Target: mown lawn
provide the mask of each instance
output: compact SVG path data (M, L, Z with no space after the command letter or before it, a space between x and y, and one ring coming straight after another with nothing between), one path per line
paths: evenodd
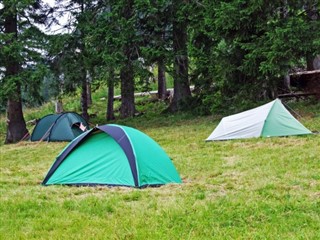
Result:
M62 150L66 143L36 143L24 142L13 145L0 145L1 158L0 167L1 171L0 198L0 239L320 239L320 135L211 142L204 141L218 123L218 119L211 117L195 117L183 116L151 118L147 116L120 122L143 131L156 140L166 151L173 161L183 180L183 185L168 185L157 188L138 189L115 187L74 187L54 186L44 187L40 184L58 153ZM316 114L311 115L306 112L299 121L312 130L320 130L320 116Z

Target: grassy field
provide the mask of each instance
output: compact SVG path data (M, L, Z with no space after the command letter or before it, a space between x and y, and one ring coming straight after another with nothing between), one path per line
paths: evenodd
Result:
M0 239L320 239L320 135L313 135L296 137L264 138L216 142L204 142L218 122L220 116L198 117L188 115L162 116L154 112L133 119L118 121L119 123L135 127L151 136L164 148L173 161L183 180L183 184L175 185L168 185L157 188L136 189L119 187L72 187L56 186L44 187L40 184L58 153L62 150L66 143L40 143L22 142L17 144L0 146L1 159L0 166L1 172L0 183ZM320 105L306 106L295 104L301 116L300 121L311 130L320 131ZM31 119L36 114L31 111L27 117ZM155 109L164 107L160 105L151 105Z

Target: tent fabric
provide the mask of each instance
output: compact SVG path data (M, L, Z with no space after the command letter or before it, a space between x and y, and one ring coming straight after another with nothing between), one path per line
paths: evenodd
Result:
M111 124L96 127L84 133L74 140L60 153L48 172L42 184L45 185L51 185L55 184L62 185L100 185L123 186L138 187L155 186L171 183L181 183L181 179L171 160L161 147L150 137L136 129L124 126Z
M76 113L72 112L66 112L64 113L56 114L52 114L45 116L39 120L32 133L30 140L33 141L70 141L84 132L81 128L85 129L89 129L89 126L85 119Z
M257 137L262 137L285 136L296 135L311 134L312 132L305 127L296 119L289 112L283 105L279 99L275 99L275 100L259 107L226 117L223 118L218 125L206 140L207 141L237 139Z

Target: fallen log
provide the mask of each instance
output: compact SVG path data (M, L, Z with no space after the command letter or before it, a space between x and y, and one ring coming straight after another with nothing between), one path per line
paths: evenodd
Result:
M280 94L279 93L278 98L282 98L295 97L297 98L301 97L310 96L320 95L320 93L314 92L305 92L297 93L291 92L293 93Z

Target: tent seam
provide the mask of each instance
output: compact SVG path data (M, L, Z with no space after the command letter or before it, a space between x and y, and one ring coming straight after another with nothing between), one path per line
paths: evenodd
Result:
M137 178L138 186L136 187L139 187L140 180L139 177L139 171L137 162L137 158L136 153L134 149L134 147L132 147L132 151L134 155L136 168L137 174ZM133 146L132 142L130 138L126 132L123 128L122 126L117 125L118 127L122 129L124 133L127 137L131 145L132 146ZM120 143L120 140L119 141Z
M50 129L47 141L49 142L50 141L51 133L54 127L55 127L58 120L59 119L66 114L64 113L62 113L54 122L52 125L52 127Z
M266 124L265 124L271 112L274 107L275 103L276 103L277 99L275 99L273 104L268 113L264 121L264 123L262 129L260 133L260 135L261 137L263 133L265 128Z

